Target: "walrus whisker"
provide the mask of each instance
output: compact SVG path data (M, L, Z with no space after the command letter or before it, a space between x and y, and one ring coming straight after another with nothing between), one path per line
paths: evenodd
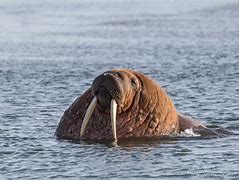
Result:
M116 118L117 104L115 100L113 99L112 98L110 108L111 122L112 128L113 138L116 143L117 141L116 126Z
M95 95L91 102L86 111L86 113L83 120L81 128L80 135L81 136L83 135L86 127L90 118L91 118L93 112L96 106L97 100L96 96Z
M119 98L120 96L119 97L119 92L117 90L113 89L114 90L108 90L111 96L115 98Z

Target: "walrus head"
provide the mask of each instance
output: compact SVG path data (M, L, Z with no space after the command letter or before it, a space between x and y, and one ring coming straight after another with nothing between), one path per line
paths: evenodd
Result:
M141 84L138 77L131 71L127 70L127 71L122 69L118 70L114 70L105 72L94 79L92 86L92 92L94 97L91 102L84 117L81 129L81 136L83 135L87 124L95 108L97 108L100 113L110 114L113 137L116 141L117 138L116 133L116 114L120 115L124 113L128 110L132 111L132 105L137 102L133 102L136 96L138 96L141 88Z
M113 136L114 141L118 138L135 137L166 135L178 131L177 113L173 104L162 88L158 84L148 77L140 73L126 69L117 69L105 72L94 79L91 89L92 98L84 115L81 127L80 136L87 139L107 139ZM89 121L90 119L90 125L87 125Z
M140 89L141 87L140 83L137 77L133 72L121 70L111 70L113 71L108 71L97 77L95 79L93 82L92 87L93 94L97 97L97 101L102 111L108 112L110 105L111 101L114 100L117 104L118 108L117 113L119 114L127 110L131 105L134 98L134 97Z

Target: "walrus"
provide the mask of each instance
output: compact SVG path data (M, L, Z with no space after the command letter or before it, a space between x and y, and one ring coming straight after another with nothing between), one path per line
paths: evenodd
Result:
M127 69L114 69L105 72L94 79L91 87L81 96L76 99L64 113L55 132L56 136L61 139L82 140L113 140L129 138L140 138L174 136L188 128L197 127L206 127L202 123L178 112L177 111L174 104L163 88L151 78L139 72Z

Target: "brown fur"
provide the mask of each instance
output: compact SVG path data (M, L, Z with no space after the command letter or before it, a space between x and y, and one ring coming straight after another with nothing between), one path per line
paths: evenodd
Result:
M133 137L157 137L171 135L179 132L179 123L178 114L172 101L163 89L153 80L144 74L126 69L117 69L110 72L119 72L123 77L123 88L124 95L119 99L117 100L118 104L117 125L117 136L119 139ZM66 110L56 130L56 135L58 138L69 139L73 139L77 140L81 139L80 132L82 122L86 110L94 95L94 92L91 86L83 95L76 99L74 103ZM102 113L98 104L95 110L88 125L85 133L82 138L87 139L111 139L112 135L110 123L110 116L106 113ZM135 78L137 82L137 86L133 91L130 85L130 78Z

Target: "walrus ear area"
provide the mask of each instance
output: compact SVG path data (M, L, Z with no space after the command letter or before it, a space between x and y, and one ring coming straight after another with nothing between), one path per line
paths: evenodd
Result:
M151 90L153 91L153 89L151 89L152 84L153 85L156 85L154 81L154 80L151 79L145 75L137 72L134 73L138 80L142 88L142 90Z
M157 96L158 92L157 93L158 86L156 82L154 80L147 76L141 73L137 72L134 73L138 80L139 80L141 88L140 97L140 104L144 106L140 107L143 109L145 109L147 105L149 105L150 100L153 100L158 97Z
M137 82L135 81L137 81L135 77L132 77L131 80L131 85L133 88L134 89L138 88L137 87Z

